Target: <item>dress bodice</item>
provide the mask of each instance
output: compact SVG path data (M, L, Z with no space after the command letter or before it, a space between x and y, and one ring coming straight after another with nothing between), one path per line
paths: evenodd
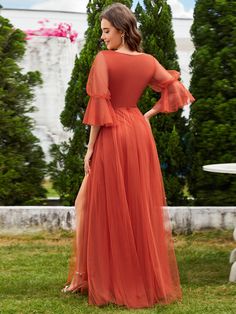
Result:
M111 102L114 108L126 106L127 107L133 107L137 106L137 103L145 88L146 88L154 73L154 68L155 66L153 57L151 55L143 53L143 54L132 55L130 54L122 53L110 50L105 50L107 51L103 51L107 65L108 71L108 78L109 76L108 84L111 95Z

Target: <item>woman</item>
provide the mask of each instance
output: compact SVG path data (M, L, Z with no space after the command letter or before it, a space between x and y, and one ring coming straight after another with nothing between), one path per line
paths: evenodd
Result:
M105 42L107 49L97 54L90 70L86 89L90 99L82 122L91 126L88 148L84 161L85 175L75 203L77 221L76 225L75 246L67 283L63 291L79 292L88 294L88 302L98 306L113 303L131 308L149 307L157 303L166 304L176 300L181 300L182 296L172 238L170 222L165 207L165 196L157 151L149 120L153 116L160 112L172 112L195 100L192 96L178 80L179 72L165 70L153 56L142 52L140 47L141 37L137 30L135 17L125 5L116 3L104 9L100 17L102 33L101 39ZM148 111L143 115L137 107L138 100L143 91L148 85L162 94L161 99Z

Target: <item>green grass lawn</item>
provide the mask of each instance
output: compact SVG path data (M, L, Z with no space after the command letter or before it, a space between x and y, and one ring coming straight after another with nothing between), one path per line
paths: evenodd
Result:
M186 236L182 235L175 236L176 251L180 272L183 291L183 302L164 306L157 306L149 309L129 310L113 305L106 306L102 308L88 305L86 296L71 295L65 295L60 292L66 279L68 267L68 260L71 248L72 234L65 232L36 234L16 236L0 236L0 313L25 313L45 313L107 313L140 313L193 314L199 313L203 314L212 313L217 314L236 313L236 284L228 283L228 279L230 268L228 261L230 252L236 245L233 241L231 231L205 231Z

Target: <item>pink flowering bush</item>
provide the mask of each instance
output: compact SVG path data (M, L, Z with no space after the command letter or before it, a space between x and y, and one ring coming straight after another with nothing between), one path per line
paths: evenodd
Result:
M28 40L32 38L33 36L37 36L56 37L64 37L69 38L71 42L75 42L76 38L77 38L78 34L77 32L72 30L72 26L68 23L64 23L54 24L54 27L52 27L46 26L46 23L50 23L49 22L48 18L37 22L42 25L39 29L35 30L25 30L26 35L27 35L26 39Z

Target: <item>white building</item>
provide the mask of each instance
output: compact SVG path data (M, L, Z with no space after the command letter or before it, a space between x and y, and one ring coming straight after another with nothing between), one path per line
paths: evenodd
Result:
M70 134L64 131L60 121L60 114L64 107L64 102L65 94L74 64L75 55L80 53L84 43L84 34L87 28L87 17L86 13L65 12L36 10L6 9L0 9L0 14L10 20L14 27L24 30L32 29L34 30L40 28L38 21L45 19L49 20L51 24L65 22L71 24L73 29L78 32L77 42L71 43L69 39L60 37L34 37L27 42L27 50L21 65L24 71L32 71L37 70L41 72L43 81L43 86L35 90L35 105L38 110L31 115L35 121L35 134L40 140L48 162L50 158L48 151L51 143L59 143L64 140L67 140ZM177 47L182 80L187 88L188 87L190 78L189 67L190 58L194 49L191 40L189 31L192 24L192 19L175 19L173 21L173 25ZM188 108L184 113L188 116Z

